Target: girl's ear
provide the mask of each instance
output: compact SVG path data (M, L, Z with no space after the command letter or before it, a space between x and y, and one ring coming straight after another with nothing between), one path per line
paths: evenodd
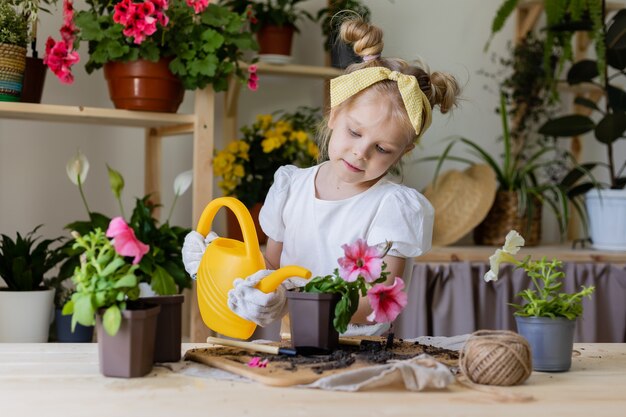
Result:
M407 146L404 151L403 154L404 155L408 153L415 148L415 144L413 143L412 143L408 145Z

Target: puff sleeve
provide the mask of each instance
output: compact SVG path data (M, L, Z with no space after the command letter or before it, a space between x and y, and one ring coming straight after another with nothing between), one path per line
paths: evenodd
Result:
M401 186L385 199L374 219L368 238L368 244L377 244L392 240L393 244L390 255L407 258L419 256L430 250L432 243L432 233L434 221L434 209L428 200L421 194L415 190L408 187Z
M289 197L289 191L293 175L297 171L298 167L291 165L281 167L275 172L274 181L268 192L267 196L259 215L259 220L261 227L265 234L273 240L281 243L284 239L285 225L283 219L283 211L286 203Z

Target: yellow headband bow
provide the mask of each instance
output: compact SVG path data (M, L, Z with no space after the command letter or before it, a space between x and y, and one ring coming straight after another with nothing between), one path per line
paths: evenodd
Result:
M431 113L431 107L427 97L420 88L416 77L404 74L396 71L392 71L384 67L372 67L355 71L351 73L332 79L330 84L331 108L333 108L352 96L372 85L383 80L391 80L396 81L408 115L412 125L414 127L418 140L421 135L430 125L432 120ZM422 119L423 110L426 116L424 122Z

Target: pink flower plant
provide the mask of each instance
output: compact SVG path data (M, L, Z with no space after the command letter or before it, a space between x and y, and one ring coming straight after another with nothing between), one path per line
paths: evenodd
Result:
M250 367L264 368L268 366L269 360L267 359L261 360L261 358L257 356L254 356L248 361L247 366Z
M339 268L335 269L334 274L311 279L300 291L306 292L327 293L339 293L341 298L336 307L333 323L338 332L342 333L347 330L347 326L358 307L359 299L366 296L373 311L366 319L378 323L391 322L396 319L407 303L407 296L403 291L405 285L403 280L399 277L395 277L392 285L384 285L390 272L385 272L386 264L383 260L392 246L391 241L383 248L368 245L364 239L358 239L352 244L343 244L344 257L338 259Z
M258 88L258 83L257 66L255 65L249 65L248 70L249 76L247 84L248 88L252 91L256 91Z
M135 235L134 230L129 226L126 223L122 217L114 217L111 221L106 232L106 236L113 239L113 245L117 253L123 256L134 257L133 261L133 265L138 264L142 258L149 250L149 246L138 240Z
M72 0L64 0L63 5L63 25L60 30L62 40L56 42L53 38L48 37L45 50L45 55L43 61L58 78L62 83L70 84L74 82L74 77L71 71L71 67L80 61L79 53L73 49L73 44L75 40L77 29L73 21L74 13Z

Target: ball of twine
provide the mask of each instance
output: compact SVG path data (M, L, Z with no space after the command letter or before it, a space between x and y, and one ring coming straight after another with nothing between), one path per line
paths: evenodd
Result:
M461 372L470 380L478 384L505 386L521 384L529 377L532 371L532 359L530 346L525 338L516 333L510 331L480 330L471 334L460 353L459 361Z

